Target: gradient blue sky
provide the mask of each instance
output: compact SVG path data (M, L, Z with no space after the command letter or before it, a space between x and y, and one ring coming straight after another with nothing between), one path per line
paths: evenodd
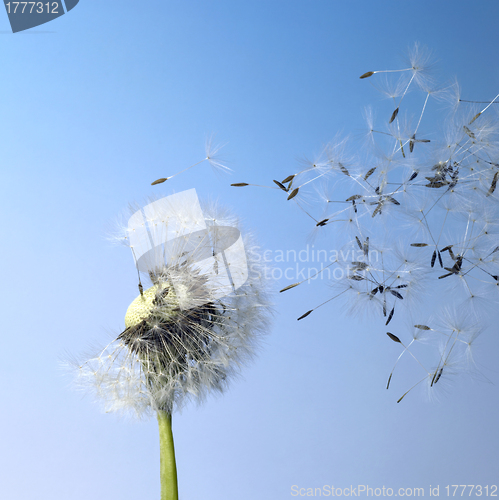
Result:
M0 146L3 259L2 318L0 496L5 500L102 499L139 500L159 498L159 446L155 419L138 423L103 414L92 400L70 390L71 380L60 367L60 358L104 343L110 334L121 330L126 309L138 292L132 258L125 248L112 246L104 237L115 216L132 201L140 201L151 194L196 188L200 198L218 199L241 215L267 249L304 249L310 224L299 211L292 212L271 191L230 188L232 182L268 183L297 171L297 157L313 156L338 133L362 134L362 108L380 97L358 76L368 70L398 66L401 57L416 40L433 50L442 80L458 77L466 97L490 100L499 90L497 26L499 6L496 2L375 1L153 0L147 2L82 0L71 12L46 25L13 35L6 14L0 13L1 107ZM499 472L497 327L486 330L475 351L481 372L491 383L458 379L437 402L429 402L417 390L397 406L396 401L412 381L402 370L392 390L385 391L386 379L399 350L378 323L348 318L334 302L298 324L295 317L323 300L324 287L312 286L275 297L276 322L260 355L223 397L213 398L200 407L191 406L173 418L181 500L276 500L291 498L291 486L309 487L362 485L413 488L440 485L440 494L446 484L497 484ZM200 166L153 190L149 183L204 158L204 139L215 132L235 173L215 176L207 166Z

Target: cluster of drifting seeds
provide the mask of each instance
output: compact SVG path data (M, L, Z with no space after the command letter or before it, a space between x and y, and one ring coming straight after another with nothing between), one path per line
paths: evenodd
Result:
M416 45L409 55L410 64L404 69L367 72L359 78L382 78L380 89L391 99L392 105L380 116L379 123L375 125L372 110L366 110L368 132L361 159L347 155L347 142L339 140L327 145L317 160L306 164L302 170L283 179L273 181L284 197L296 203L315 224L314 231L322 232L333 226L336 239L344 237L347 256L356 255L355 260L333 262L344 269L343 277L333 282L334 294L324 304L337 297L349 297L348 304L355 310L375 309L388 326L401 308L410 306L411 317L415 316L414 299L419 299L426 309L430 301L442 307L431 319L420 320L412 326L410 341L405 343L390 331L388 337L402 346L401 356L407 352L424 369L424 376L416 385L426 380L430 388L460 368L471 368L471 345L481 331L488 303L499 300L499 227L497 185L499 178L499 119L493 105L498 96L485 104L460 100L457 83L438 90L430 75L428 54ZM415 343L423 340L437 348L432 366L424 364L411 351ZM451 103L444 114L439 115L435 101ZM321 215L314 216L311 201L325 208ZM297 287L301 282L286 286L281 292ZM317 307L304 313L299 320L309 316ZM307 189L312 185L317 189L312 193ZM409 112L418 109L415 117ZM242 187L249 183L232 184Z

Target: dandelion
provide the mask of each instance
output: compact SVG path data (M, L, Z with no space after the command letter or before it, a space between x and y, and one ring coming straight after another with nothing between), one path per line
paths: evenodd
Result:
M175 459L171 424L173 412L190 400L201 401L210 393L223 392L243 364L252 358L261 337L267 332L269 313L267 287L254 250L246 252L252 245L250 237L241 234L237 218L215 206L201 208L195 190L191 190L152 201L145 206L132 208L127 226L123 228L122 242L131 249L139 279L139 295L129 306L125 316L125 328L102 352L79 367L80 382L91 386L104 401L106 411L119 411L139 415L156 413L160 432L161 476L162 500L178 499ZM141 282L149 282L145 288Z

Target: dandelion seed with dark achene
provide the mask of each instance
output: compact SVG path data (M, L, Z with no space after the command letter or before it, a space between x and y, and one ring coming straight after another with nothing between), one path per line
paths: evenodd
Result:
M273 180L273 181L278 187L287 192L287 189L283 184L276 180Z
M364 277L357 275L353 275L348 277L350 278L348 279L351 279L355 281L361 281L365 279Z
M351 196L344 201L347 201L348 202L356 200L361 198L362 196L357 194L352 196Z
M309 315L314 311L312 310L310 310L304 314L297 319L299 322L299 320L303 319Z
M362 249L365 256L367 257L369 253L369 237L366 237L366 239L363 245Z
M392 114L390 119L389 122L390 123L392 123L394 121L398 114L399 110L399 108L397 107Z
M402 400L410 391L408 391L402 395L397 401L397 403L400 403Z
M339 164L340 169L345 175L350 176L350 174L348 170L340 163Z
M450 276L454 274L452 271L451 273L449 273L441 276L440 275L438 279L442 279Z
M387 334L392 340L396 342L401 343L400 339L396 336L389 332L387 332Z
M475 135L468 127L464 126L463 127L463 128L465 132L470 138L474 139L476 138Z
M437 378L436 378L434 383L436 384L439 380L441 376L443 371L443 367L442 367L439 372Z
M299 188L295 188L287 198L287 200L291 200L293 198L298 194L299 190Z
M395 296L397 298L401 300L403 300L403 296L398 292L392 289L390 289L391 294Z
M495 192L497 181L499 177L499 172L496 172L494 175L491 185L491 186L488 191L486 196L489 196Z
M431 330L431 328L425 325L421 325L417 324L418 325L414 325L414 327L422 330Z
M369 71L365 73L358 78L362 79L367 78L371 76L376 73L373 71Z
M231 185L231 186L236 187L242 187L250 185L247 183L234 183L232 184Z
M380 202L377 207L374 211L372 215L373 219L379 212L380 214L382 209L383 205L381 202Z
M481 114L481 112L479 112L479 113L475 115L469 123L470 126Z
M167 178L160 178L150 184L152 185L156 185L164 182L169 179Z
M294 175L291 175L285 178L282 182L282 184L285 184L292 181L294 178L296 174L292 174Z
M386 320L385 326L387 326L390 322L394 314L394 310L395 308L394 306L389 314L387 321Z
M409 148L411 153L413 152L414 146L415 134L413 134L409 143Z
M323 219L323 220L318 222L318 223L315 225L319 227L322 226L326 225L326 223L330 220L328 219Z
M431 261L431 266L433 269L437 255L437 251L435 250L433 253Z
M411 176L408 181L412 181L413 180L417 177L418 173L419 172L414 172Z
M443 267L443 263L441 255L439 251L437 251L438 259L439 259L439 263L441 267L442 269Z
M377 167L374 167L372 168L366 173L364 177L364 181L368 181L367 180L375 171Z
M426 243L412 243L411 246L416 247L425 247L429 245Z
M281 293L295 287L299 285L301 283L295 283L290 285L289 285L284 288L280 290L280 294Z
M359 238L356 236L355 236L357 244L358 244L360 250L361 249L362 251L362 247L363 248Z

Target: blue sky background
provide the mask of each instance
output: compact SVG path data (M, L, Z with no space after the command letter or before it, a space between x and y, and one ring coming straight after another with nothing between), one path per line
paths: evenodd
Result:
M499 5L494 2L306 1L194 1L104 2L81 0L74 10L48 24L13 35L6 14L0 13L1 106L0 137L3 281L1 292L2 316L0 496L6 500L99 499L141 500L159 498L159 446L155 419L137 423L101 413L97 404L71 390L71 380L59 365L66 352L79 354L91 345L103 345L111 333L122 331L126 309L137 293L135 268L127 249L106 242L107 229L129 202L195 187L200 198L217 199L237 212L255 231L264 249L305 249L311 223L273 191L230 187L231 182L267 183L298 171L297 157L314 157L338 132L355 137L363 133L362 108L370 103L378 105L381 99L370 84L357 78L366 71L400 66L400 58L416 40L433 50L442 81L457 77L467 98L492 99L499 90L497 27ZM334 301L299 323L296 317L324 300L325 285L317 283L275 297L275 323L257 360L223 397L213 398L200 407L190 406L173 419L181 500L278 500L291 497L291 486L309 487L361 485L410 488L440 485L441 497L446 484L497 484L499 471L497 327L490 327L478 341L475 352L483 380L457 379L437 401L429 402L421 391L414 391L399 404L395 402L412 384L411 372L402 370L388 392L385 382L400 349L385 336L386 329L379 320L349 318ZM204 164L154 189L149 182L203 159L205 138L215 132L234 174L218 177ZM313 244L328 248L334 245L334 231L330 241L322 239ZM393 326L403 332L403 320Z

